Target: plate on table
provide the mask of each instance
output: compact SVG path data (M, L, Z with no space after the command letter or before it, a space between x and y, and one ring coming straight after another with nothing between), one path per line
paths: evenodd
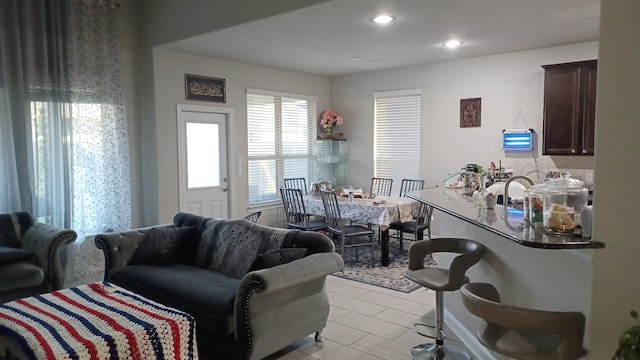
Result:
M464 186L461 184L448 184L444 186L447 188L456 189L462 188Z

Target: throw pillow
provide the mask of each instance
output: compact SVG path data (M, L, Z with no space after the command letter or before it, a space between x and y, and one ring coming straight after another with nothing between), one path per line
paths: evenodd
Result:
M144 238L128 263L130 265L170 265L179 262L189 262L188 256L193 256L193 241L197 240L198 237L195 226L187 226L183 227L163 228L154 228L149 231Z
M253 263L249 271L252 271L269 268L275 266L288 263L295 260L302 258L306 253L308 249L302 248L285 248L271 251L258 255L256 259Z
M18 262L29 259L35 255L31 252L20 248L14 248L10 247L0 246L0 265L3 265Z

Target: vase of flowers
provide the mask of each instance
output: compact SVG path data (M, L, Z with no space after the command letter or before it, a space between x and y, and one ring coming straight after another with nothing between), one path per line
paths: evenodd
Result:
M327 138L338 139L342 137L342 133L337 133L337 127L343 125L343 120L341 116L336 112L330 109L322 112L321 114L320 125L323 131L321 135L322 138Z

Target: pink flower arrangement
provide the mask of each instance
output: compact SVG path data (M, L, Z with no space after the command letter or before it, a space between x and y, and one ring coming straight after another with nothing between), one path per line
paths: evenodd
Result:
M338 113L334 111L329 109L322 112L321 115L320 124L323 129L330 129L332 133L337 126L343 126L343 119Z

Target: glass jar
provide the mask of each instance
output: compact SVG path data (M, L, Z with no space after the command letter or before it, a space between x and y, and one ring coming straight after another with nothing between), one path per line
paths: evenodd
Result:
M542 226L543 224L544 194L545 184L536 184L530 188L529 215L529 223L535 226Z
M546 231L555 234L568 234L573 233L574 229L577 225L575 221L575 214L580 213L583 207L587 205L588 197L588 191L584 185L583 181L572 178L569 172L562 172L560 178L548 179L544 190L543 213L543 225Z
M524 220L526 223L530 223L530 205L531 197L530 193L531 193L530 189L525 189L523 192L523 204Z

